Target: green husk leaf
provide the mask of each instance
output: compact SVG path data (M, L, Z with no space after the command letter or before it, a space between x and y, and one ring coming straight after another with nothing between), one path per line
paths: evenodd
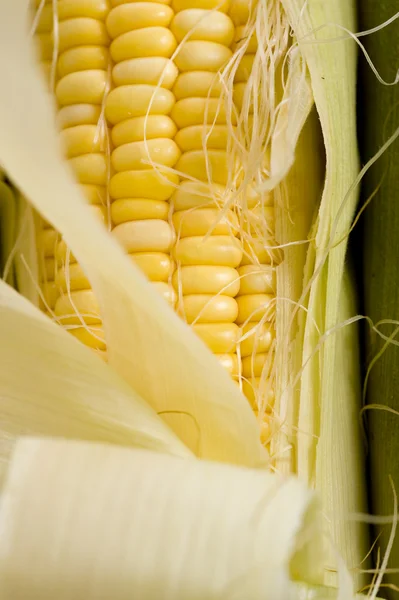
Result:
M365 311L375 324L385 319L397 322L378 326L381 333L397 342L399 314L399 215L398 202L399 180L399 143L397 139L370 169L366 175L362 192L363 203L376 192L365 213L363 236L363 253L359 258L363 265ZM399 491L399 451L398 434L399 416L386 411L370 409L367 413L370 466L369 480L373 514L390 515L393 511L393 496L390 476L395 490ZM399 85L386 86L377 81L366 60L362 58L360 86L360 123L364 124L361 142L363 163L371 159L399 126ZM391 342L371 369L367 387L367 403L399 411L399 348ZM365 48L381 77L388 82L394 81L399 67L398 53L399 41L399 23L398 20L363 39ZM396 0L388 0L376 3L371 0L362 0L359 5L360 29L365 30L379 26L395 14L398 8ZM376 334L367 331L367 364L384 348L385 340ZM375 535L381 534L377 544L383 557L391 530L391 524L376 528ZM399 539L396 535L388 565L397 569L399 561ZM384 577L384 581L399 586L399 574L389 574ZM386 590L387 598L396 597L394 590Z

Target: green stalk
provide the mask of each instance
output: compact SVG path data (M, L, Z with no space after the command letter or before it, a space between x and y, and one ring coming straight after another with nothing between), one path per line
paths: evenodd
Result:
M383 319L399 320L399 208L398 204L399 188L399 142L395 141L369 171L364 181L362 196L363 203L378 189L366 211L364 222L363 261L365 312L376 324ZM397 494L399 490L399 416L385 410L374 410L370 408L367 412L370 468L369 480L372 509L375 514L388 515L393 513L394 499L390 476ZM361 63L360 94L361 101L360 130L364 132L361 145L363 162L370 160L399 126L399 86L385 86L377 81L365 59ZM399 411L399 348L390 343L371 369L367 387L367 404L375 404ZM366 49L381 76L388 82L394 81L399 64L399 21L395 22L377 32L363 38ZM397 0L361 0L358 4L361 30L366 30L379 25L394 15L398 8ZM385 341L375 333L367 332L367 365L383 349ZM375 535L382 534L377 543L382 557L386 550L391 529L391 524L375 529ZM397 568L399 564L399 537L396 537L387 567ZM397 324L384 324L378 328L386 336L394 335L397 343L398 337ZM384 579L385 583L399 585L399 574L389 574ZM385 592L387 598L397 597L395 590Z

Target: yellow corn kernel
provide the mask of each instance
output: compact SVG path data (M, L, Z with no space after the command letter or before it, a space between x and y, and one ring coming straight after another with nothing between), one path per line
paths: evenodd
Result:
M274 294L276 290L276 276L275 269L269 265L246 265L238 268L238 272L240 277L240 295L249 294Z
M64 129L60 134L60 138L64 149L65 157L70 158L75 157L83 154L103 152L105 149L105 135L104 128L92 124L87 125L81 125Z
M170 206L168 202L157 200L141 199L122 199L114 201L111 206L111 214L112 222L116 225L128 221L143 220L147 219L168 220Z
M93 291L90 288L85 290L75 291L68 294L61 295L57 300L55 305L54 312L60 323L64 325L71 324L80 324L83 322L87 324L96 324L101 323L100 311L99 306Z
M171 57L177 46L175 38L170 30L164 27L146 27L146 28L130 31L118 37L111 43L110 50L112 58L115 62L119 62L128 59L143 57L152 57L159 56L169 58Z
M235 28L234 44L232 48L234 52L245 44L247 44L245 48L245 54L255 54L258 47L258 43L256 33L252 34L248 41L248 29L246 25L241 25Z
M82 268L77 262L58 269L55 279L55 282L58 288L63 292L90 289L91 285Z
M54 258L39 258L39 267L40 279L43 281L54 281L56 270L56 262Z
M110 41L106 28L104 23L96 19L82 17L64 20L59 23L58 38L58 51L61 53L70 48L78 46L108 46Z
M150 281L154 281L167 282L172 274L174 267L173 262L168 254L157 252L148 252L144 253L128 254L129 258L136 266L140 268Z
M69 263L74 263L78 262L63 238L57 245L55 253L55 256L58 267L62 266Z
M245 208L252 209L256 208L261 207L273 206L274 203L273 194L269 192L262 193L261 196L252 185L247 186L245 194L241 201L241 205Z
M120 5L128 3L132 3L141 2L141 0L110 0L110 3L112 7L120 6ZM162 4L169 5L171 4L171 0L145 0L150 3L154 2Z
M229 169L227 153L223 150L214 150L193 150L182 154L176 166L177 171L195 179L205 181L211 181L219 184L226 185L229 179Z
M106 205L107 199L107 191L105 186L101 186L92 184L79 184L79 188L88 203L94 205L98 204L102 205Z
M216 296L212 295L198 294L184 296L178 311L190 325L195 321L199 323L221 323L225 322L230 323L235 321L238 313L238 309L236 300L228 296L220 295Z
M59 20L63 20L78 17L86 17L94 19L103 20L105 19L109 11L109 5L108 0L58 0L57 5L57 15Z
M56 99L60 105L79 104L102 104L107 85L108 74L102 70L86 70L68 74L59 81L56 87Z
M162 57L142 57L140 58L135 58L119 62L113 69L112 74L113 80L116 86L136 84L159 85L164 88L171 89L175 83L178 76L178 70L173 61L168 58Z
M184 38L188 35L187 40L204 40L230 46L233 40L235 31L233 22L226 14L217 11L211 12L205 9L195 8L183 10L176 15L171 24L171 30L178 42L182 42Z
M78 181L84 184L93 184L103 186L105 186L107 182L107 160L105 155L101 153L96 153L92 154L86 154L69 159L69 163L73 170Z
M40 306L42 310L47 309L53 310L55 306L57 299L59 295L59 291L57 285L53 281L44 282L41 286L41 291L43 296L40 300Z
M263 411L271 411L274 403L274 392L272 384L269 380L257 377L255 377L248 380L243 379L242 386L243 393L256 413L260 409Z
M193 150L207 149L226 150L229 138L229 128L225 125L195 125L180 129L175 138L175 141L182 152L187 152Z
M237 323L242 324L252 321L260 321L263 317L270 321L274 317L275 311L275 296L268 294L251 294L237 297L238 310Z
M245 105L248 114L253 114L253 98L252 91L250 95L248 94L247 82L241 83L235 83L233 93L233 98L235 105L240 112Z
M187 210L198 207L211 206L222 206L226 200L225 197L225 190L224 186L213 184L209 185L201 182L197 182L183 181L173 195L171 201L175 211Z
M179 12L183 10L195 8L212 10L215 9L222 12L226 13L230 6L232 0L173 0L172 7L175 12Z
M114 150L111 157L111 163L116 172L130 170L151 169L160 165L170 167L174 167L180 158L181 153L176 143L172 140L168 138L160 138L150 140L130 143L122 145Z
M197 40L184 42L180 48L175 58L175 63L179 70L183 72L188 71L210 71L215 73L224 67L232 57L232 51L224 45L210 41Z
M269 415L264 415L260 425L260 439L261 443L265 446L269 446L271 438L272 434L272 426L271 419Z
M266 370L271 364L270 357L268 360L268 354L264 353L257 353L253 355L242 358L242 373L243 377L251 379L253 377L261 377L263 370Z
M76 327L68 328L69 333L72 335L82 343L88 347L103 351L106 350L105 337L104 332L101 326L89 326L83 327Z
M240 264L242 256L242 251L240 242L235 238L228 236L211 236L205 237L199 236L183 238L177 241L174 251L175 258L183 265L203 265L226 266L235 268Z
M256 54L247 54L242 57L235 73L235 77L234 79L236 83L240 83L247 82L252 71L255 55Z
M237 270L230 267L202 265L197 265L193 266L184 266L177 270L173 275L172 282L175 290L184 295L199 294L210 294L214 295L219 294L234 297L237 295L239 288L239 282Z
M259 206L251 210L246 211L245 215L246 229L253 233L255 238L258 237L266 239L271 236L275 230L275 223L274 208L267 206Z
M176 300L176 295L174 289L170 284L163 282L153 282L152 284L157 291L164 299L167 302L174 308Z
M236 354L232 353L230 354L215 354L216 357L219 361L222 367L226 369L230 374L231 376L236 378L239 374L239 364L238 359Z
M98 124L101 116L101 106L90 104L75 104L73 105L65 106L58 111L57 118L57 123L60 129L64 129L69 127L73 127L79 125Z
M230 210L222 214L219 208L202 208L193 210L175 212L173 216L173 223L178 237L189 237L209 234L210 232L214 235L237 235L238 231L238 220L235 214Z
M116 226L112 231L112 234L128 253L141 252L167 252L173 243L174 239L173 232L169 224L162 220L150 219L152 220L132 221L126 222Z
M145 197L156 200L168 200L177 186L179 181L177 175L169 172L164 172L160 169L154 169L152 170L126 171L118 173L111 178L109 190L111 198L115 199L130 198L141 198Z
M118 87L110 92L107 98L105 114L109 122L114 125L126 119L142 116L149 114L166 115L170 113L174 105L175 101L173 93L169 90L150 85L140 84L135 85L127 85Z
M37 239L38 250L45 258L54 256L57 243L59 236L58 232L51 228L49 229L45 229L39 232Z
M194 97L213 98L219 98L222 92L222 86L220 76L219 74L208 71L188 71L179 75L173 88L173 92L177 100Z
M172 119L174 120L179 129L193 125L216 124L226 124L226 110L222 101L218 98L196 98L193 97L180 100L174 105L171 114Z
M258 0L231 0L231 6L229 12L229 14L233 21L235 25L245 25L248 21L256 6Z
M240 352L242 357L250 356L254 353L264 353L270 350L275 337L275 333L273 327L268 323L249 322L241 328L240 338Z
M106 21L107 29L111 37L114 39L123 34L133 30L151 27L169 27L174 15L173 10L168 6L164 4L145 2L130 3L122 4L110 12Z
M110 60L109 52L107 48L102 46L81 46L77 47L74 47L62 53L58 58L57 68L59 77L61 78L73 72L88 70L107 70Z
M119 123L113 127L111 135L112 141L115 147L132 142L152 139L157 138L174 138L177 131L177 127L170 117L165 115L150 115L148 116L138 117L126 120Z
M251 238L252 241L244 240L243 247L244 254L243 255L242 265L258 264L274 264L278 262L278 252L273 249L273 240Z
M193 330L196 334L208 347L213 353L225 354L235 352L240 330L235 323L211 323L209 324L197 324L193 325Z
M43 7L40 13L35 32L36 35L44 33L48 33L52 31L54 22L53 8L52 5L47 4L43 6ZM33 12L32 19L36 15Z
M53 53L53 38L51 33L44 33L36 36L36 40L38 45L40 60L43 61L48 61L52 59Z

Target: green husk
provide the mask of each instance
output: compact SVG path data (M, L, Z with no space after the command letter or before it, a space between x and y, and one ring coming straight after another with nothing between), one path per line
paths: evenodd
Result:
M377 190L365 213L363 237L363 258L365 312L372 320L376 326L381 319L399 320L399 217L398 202L399 180L399 144L396 140L371 168L365 177L362 196L363 203ZM389 476L397 493L399 489L399 443L398 432L399 418L391 412L370 409L367 414L370 466L370 493L373 512L379 515L392 514L394 500ZM399 90L397 85L390 87L380 84L364 58L361 64L361 77L360 81L361 107L360 119L364 133L361 145L364 163L369 161L399 126ZM399 411L399 348L392 343L375 363L370 372L367 387L367 402L384 406ZM365 47L378 71L385 81L392 82L395 78L398 67L399 25L397 21L363 39ZM359 4L360 28L366 30L379 25L394 15L398 7L396 0L385 0L379 3L372 0L362 0ZM367 364L383 349L385 341L375 333L367 332ZM391 528L387 525L376 529L375 534L381 534L377 544L383 554L386 548ZM399 538L395 539L388 566L397 568L399 561ZM379 329L386 337L393 335L397 343L397 323L379 325ZM399 574L386 575L385 581L399 586ZM387 598L396 597L396 592L387 590Z

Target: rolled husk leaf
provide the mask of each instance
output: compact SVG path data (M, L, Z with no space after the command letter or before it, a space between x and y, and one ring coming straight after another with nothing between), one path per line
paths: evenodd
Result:
M374 195L365 212L363 227L362 255L358 259L363 262L364 312L373 322L383 337L367 328L367 368L372 364L367 381L367 403L370 409L366 412L369 452L369 484L372 512L378 515L392 515L394 504L393 487L398 493L399 485L399 464L398 429L399 393L398 389L399 367L398 329L399 315L399 218L398 201L399 179L399 144L397 139L371 167L365 176L362 191L363 203ZM364 57L361 62L359 95L361 93L360 112L362 157L364 164L375 155L399 127L399 85L387 86L379 82ZM393 82L397 76L398 62L399 27L397 20L363 39L364 45L381 77L387 82ZM378 4L370 0L363 0L359 5L360 29L367 30L379 26L394 15L397 10L397 3L391 0ZM375 527L375 536L380 535L376 546L379 550L379 566L387 548L392 524ZM399 540L396 535L387 566L396 569L399 563ZM384 576L384 582L399 586L399 574L391 573ZM396 591L387 589L384 593L390 598L396 597Z
M310 0L305 6L298 0L284 0L284 5L297 37L299 47L309 69L312 91L321 126L326 156L325 184L321 202L308 235L310 242L307 254L301 295L292 298L304 306L294 327L295 335L286 379L281 381L283 391L281 407L282 414L287 416L286 404L289 408L288 417L295 431L292 456L294 472L319 491L328 515L327 535L332 537L350 567L358 571L369 549L367 526L345 519L360 508L360 513L367 510L364 475L364 458L359 425L360 400L357 331L355 327L334 330L356 313L353 277L349 276L347 260L347 240L358 197L358 189L351 189L359 168L356 135L356 50L353 40L330 41L343 36L341 26L352 31L356 29L355 4L351 2L319 2ZM306 171L311 169L308 156L301 156L303 187L307 186ZM287 444L284 429L278 442L280 448ZM367 581L359 573L356 580L359 589ZM291 189L296 190L297 179L294 170ZM294 281L285 278L287 294ZM326 581L335 582L335 574L326 574ZM298 374L298 353L301 377L292 378L292 373ZM335 560L332 552L329 564L333 570ZM290 191L290 177L285 184ZM367 569L367 559L361 566ZM284 469L284 455L281 462Z
M322 576L322 558L321 515L314 495L293 477L285 478L260 471L225 466L204 461L188 461L142 450L130 450L108 445L38 438L19 441L14 451L1 498L0 529L0 592L3 600L26 600L30 598L70 600L127 600L135 597L143 599L203 600L207 598L282 600L299 597L292 581L303 578L309 583L317 583Z

